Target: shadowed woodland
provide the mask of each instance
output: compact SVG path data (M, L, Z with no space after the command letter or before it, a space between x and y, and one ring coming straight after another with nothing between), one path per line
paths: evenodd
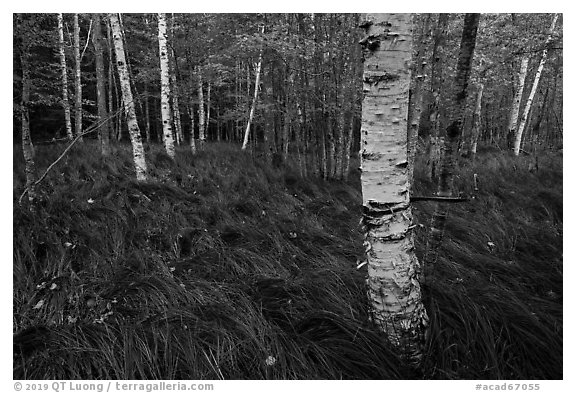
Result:
M13 293L13 379L562 379L563 351L562 14L14 14Z

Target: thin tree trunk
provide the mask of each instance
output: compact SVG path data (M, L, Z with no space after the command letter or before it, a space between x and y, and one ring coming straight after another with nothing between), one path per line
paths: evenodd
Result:
M103 39L101 25L101 18L100 14L93 14L94 24L94 33L92 38L95 51L96 75L97 94L98 116L99 121L107 118L108 114L106 105L105 70L104 64L103 45L102 43ZM101 143L102 154L106 156L110 154L110 149L109 140L110 134L108 122L104 122L99 128L99 135Z
M516 93L514 96L513 104L510 116L508 128L508 138L510 141L515 137L517 128L517 123L523 94L529 61L528 54L522 58L520 71L518 75L518 84ZM512 147L512 143L510 143L508 148Z
M193 153L196 153L195 134L194 129L195 129L194 108L192 103L190 103L189 112L190 119L191 123L190 130L190 146Z
M80 33L78 14L74 14L74 44L75 70L75 132L76 136L82 134L82 96L81 73L80 43L79 33ZM80 141L82 141L82 137L80 137Z
M206 103L206 121L205 125L207 136L209 135L210 116L211 106L211 84L212 83L208 82L207 90Z
M282 153L283 157L283 161L286 162L288 158L290 140L291 118L291 102L292 86L294 75L291 69L288 68L286 71L288 76L288 83L285 87L284 108L284 118L282 138L283 142L283 148Z
M64 40L63 29L63 15L60 13L58 13L58 21L59 43L59 50L60 64L62 79L62 103L64 111L65 119L66 134L68 139L71 140L74 138L71 123L71 119L70 106L68 96L68 82Z
M412 71L408 115L408 160L409 182L413 182L414 167L419 133L420 118L422 113L423 99L423 86L425 81L426 73L425 45L426 41L425 38L428 33L429 16L418 15L414 15L414 25L417 26L422 24L423 26L418 37L414 37L414 41L418 44L413 45L413 67ZM422 20L425 16L426 20Z
M133 156L135 167L136 177L138 181L145 181L147 176L146 174L147 170L146 160L139 127L137 122L134 103L131 88L129 75L126 62L122 33L119 21L117 14L109 14L109 18L113 35L114 46L116 57L116 63L118 70L123 99L124 108L127 119L129 132L133 150Z
M532 103L533 99L538 88L539 81L545 64L547 59L548 49L549 43L551 42L556 23L558 18L558 14L554 14L553 20L550 29L548 37L546 43L546 47L543 52L541 60L535 76L531 91L527 101L525 107L518 129L515 136L514 150L514 155L518 156L520 151L520 147L522 139L522 135L526 124Z
M365 57L363 78L365 91L362 109L362 166L363 222L365 234L366 256L368 263L368 295L371 308L371 317L376 326L387 335L389 340L410 363L419 364L421 360L428 320L422 300L419 278L420 266L415 254L412 227L412 210L410 202L407 162L407 118L410 78L409 61L411 54L410 14L369 14L360 25L366 29L366 36L363 40ZM380 45L369 45L370 37L379 37ZM394 39L387 39L388 31L394 32Z
M108 113L114 113L113 98L113 91L115 88L114 72L113 51L113 45L110 26L110 23L106 23L107 40L108 48L108 104ZM111 135L116 135L115 122L111 122L110 129ZM116 117L120 119L120 116Z
M471 146L471 152L474 156L477 152L477 147L479 136L481 132L480 127L481 129L481 117L482 99L484 87L484 83L479 83L474 114L473 119L473 125L471 139L472 137Z
M350 160L353 138L353 133L356 116L361 114L361 97L360 95L362 91L362 68L360 65L361 56L360 45L355 45L353 51L354 55L352 63L352 68L350 78L355 84L353 85L351 97L351 118L347 133L346 148L343 173L343 179L348 180L350 168ZM359 41L354 34L354 43Z
M335 137L336 131L334 126L333 115L333 111L329 110L326 115L325 122L326 126L327 144L327 155L329 159L327 160L328 170L327 175L327 179L334 179L335 177L336 161L335 163L336 153L336 146Z
M202 70L200 66L198 66L198 90L199 106L198 110L199 116L199 133L200 149L204 148L204 146L206 139L205 121L204 100L203 87L202 74Z
M169 60L167 48L167 39L166 16L164 13L158 13L158 37L160 60L161 92L161 112L163 127L163 137L165 149L168 155L173 159L175 158L175 152L172 125L172 112L170 106L170 98L171 94L170 81L170 73Z
M21 110L22 146L25 163L26 185L28 192L28 199L30 203L30 209L33 210L33 203L37 197L36 192L35 183L36 179L34 157L34 147L32 143L30 131L29 116L30 79L29 48L29 44L26 37L28 33L23 31L22 20L22 15L17 15L17 27L21 38L20 57L22 72L22 83Z
M448 28L449 14L441 13L438 18L438 22L434 34L434 44L432 56L431 83L432 95L433 99L431 104L430 113L430 121L432 126L430 138L430 145L428 153L428 157L427 174L429 179L435 179L437 175L442 155L442 148L444 141L440 136L440 129L442 125L439 108L442 96L444 60L446 55L444 46Z
M150 110L149 97L148 86L147 82L144 82L144 106L145 126L146 140L149 145L151 142L150 118Z
M176 138L178 145L184 142L184 139L181 122L181 117L179 105L179 100L180 96L178 84L178 76L175 52L174 49L174 28L175 20L174 13L172 13L170 29L171 33L170 35L169 54L169 60L170 80L172 87L171 91L172 93L172 102L173 118Z
M262 62L263 46L260 49L258 61L256 71L256 77L254 90L254 94L249 116L245 132L243 141L242 150L245 150L247 146L249 137L250 129L254 114L258 97L259 86L261 70ZM261 28L261 34L264 34L264 25Z
M446 130L445 149L441 164L441 170L439 179L438 196L443 197L451 197L456 160L457 147L462 133L462 126L466 102L467 90L475 44L479 18L480 14L466 14L465 16L455 80L455 89L451 94L448 111L449 117L448 126ZM438 250L443 239L445 226L448 213L448 204L437 201L433 215L427 242L425 260L426 272L425 277L431 272L438 258Z

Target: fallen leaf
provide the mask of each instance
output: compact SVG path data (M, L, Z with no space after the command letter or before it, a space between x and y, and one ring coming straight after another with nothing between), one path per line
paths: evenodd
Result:
M44 304L44 300L40 300L33 308L34 309L40 309Z

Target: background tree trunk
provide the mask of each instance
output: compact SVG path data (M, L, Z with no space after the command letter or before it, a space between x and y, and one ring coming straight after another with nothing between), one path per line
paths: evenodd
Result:
M128 129L132 145L136 176L138 181L145 181L147 176L147 167L145 158L145 154L143 146L139 127L137 122L134 103L130 85L130 78L126 63L122 32L117 14L109 14L109 18L111 26L116 57L116 63L118 70L123 99L124 107L126 114L128 125Z
M198 66L198 92L199 106L198 110L199 116L199 134L200 148L203 148L206 138L205 122L204 99L203 89L202 72L201 66Z
M259 56L256 69L256 73L254 90L254 94L249 116L244 135L243 145L242 146L242 150L246 149L248 142L251 124L253 119L257 102L258 96L260 77L261 72L262 62L263 47L260 48ZM261 34L264 34L264 26L261 26Z
M514 96L513 104L510 116L508 128L508 139L510 142L508 148L513 147L512 140L516 136L518 118L522 99L527 71L529 62L529 58L527 55L522 58L521 63L520 71L518 75L518 83L516 92Z
M479 82L474 114L473 117L473 122L471 140L471 152L474 156L477 152L478 139L481 132L481 118L482 100L484 88L484 84Z
M108 115L106 106L105 69L104 64L103 45L102 43L103 39L101 25L101 19L100 14L94 14L94 33L92 38L95 51L96 74L98 117L99 122L105 121L99 128L99 134L101 142L102 154L105 156L109 155L110 151L109 141L110 135L110 129L107 119Z
M31 208L33 210L33 203L36 198L36 194L35 183L36 179L34 157L34 147L32 143L30 131L29 114L30 82L29 44L26 36L27 32L23 32L22 21L22 16L18 16L17 23L17 27L20 32L21 39L20 48L20 57L22 72L22 78L21 115L22 146L25 163L26 187Z
M444 154L442 158L438 192L439 197L451 197L453 179L456 162L456 153L462 130L466 101L468 84L475 45L480 14L466 14L465 17L455 79L455 88L449 99L447 111L449 116L445 142ZM432 218L426 248L425 265L426 269L425 278L430 274L437 260L438 250L443 238L448 211L448 204L437 201Z
M65 116L65 120L66 134L68 139L71 140L74 138L71 124L71 119L70 106L68 96L68 81L66 61L65 53L65 49L63 29L63 15L59 12L57 17L58 21L59 45L59 50L60 64L62 79L62 103L64 111Z
M523 132L527 121L533 99L538 87L539 81L545 64L547 59L548 49L549 44L552 39L553 32L558 18L558 14L554 14L553 20L551 25L549 34L546 43L546 48L544 49L540 63L536 73L532 88L530 94L526 103L524 111L517 131L515 136L514 151L514 155L518 156L519 155Z
M74 14L74 44L75 70L75 131L76 137L82 133L82 95L81 72L80 43L79 33L80 33L79 23L79 19L78 14ZM79 138L82 140L82 137Z
M158 36L160 63L161 89L161 112L163 128L163 137L165 149L167 153L171 158L175 159L175 152L172 125L172 112L170 106L171 87L170 86L170 73L169 60L167 48L167 38L166 15L160 12L158 15Z
M432 100L429 110L430 115L429 118L431 126L430 135L430 141L428 153L428 159L427 174L429 179L435 179L437 175L442 155L442 148L444 141L440 137L440 129L442 125L440 113L440 107L442 98L443 74L446 52L444 47L448 28L449 14L441 13L438 17L438 22L434 34L434 44L432 56L431 82Z

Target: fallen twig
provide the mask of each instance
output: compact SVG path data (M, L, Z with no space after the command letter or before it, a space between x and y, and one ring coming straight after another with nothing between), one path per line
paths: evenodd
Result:
M469 198L465 197L449 197L429 196L411 196L410 198L410 202L423 201L431 201L446 202L453 203L464 202L469 201Z
M111 120L119 115L122 109L118 109L116 112L105 119L99 121L93 124L85 131L77 135L75 139L70 143L57 159L47 168L43 174L38 180L33 183L33 187L37 185L46 177L49 172L66 154L77 141L82 137L93 132L98 130L102 125ZM18 203L21 205L23 197L25 196L29 189L27 186L19 198Z

